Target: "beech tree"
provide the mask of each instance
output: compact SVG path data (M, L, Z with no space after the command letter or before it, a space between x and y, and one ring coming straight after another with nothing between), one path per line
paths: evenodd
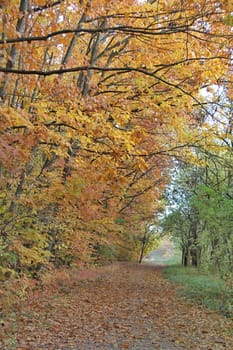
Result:
M9 2L1 1L1 25L0 90L1 102L0 117L1 235L4 249L14 256L14 263L8 259L4 264L4 269L13 267L18 269L35 268L54 260L56 264L69 263L74 259L89 260L97 243L120 246L122 242L131 246L132 225L142 231L146 223L160 207L159 198L168 181L168 171L174 156L193 162L196 158L191 149L212 143L214 132L213 127L207 124L201 128L197 128L198 120L195 110L199 108L208 114L205 103L200 97L200 89L229 82L229 67L231 62L232 32L229 24L231 13L230 3L226 1L217 4L213 1L186 2L180 1L153 2L121 1L36 1L22 0Z

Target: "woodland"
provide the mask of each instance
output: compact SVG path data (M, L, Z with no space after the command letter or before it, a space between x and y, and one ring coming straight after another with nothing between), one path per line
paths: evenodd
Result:
M233 36L233 0L144 0L0 0L0 273L0 349L16 349L112 349L232 349L232 324L219 316L178 301L174 289L162 278L159 268L137 265L149 251L159 245L160 237L170 235L182 255L182 264L216 274L232 291L233 281L233 151L233 81L232 58ZM228 313L233 307L229 302Z
M0 278L3 283L28 276L36 278L41 274L65 266L82 266L88 264L103 264L113 261L136 261L157 244L161 234L170 233L182 251L182 264L197 266L216 271L224 278L232 279L233 259L233 241L232 228L233 214L232 121L232 86L233 8L231 0L207 0L193 1L171 0L162 1L48 0L0 0L0 225Z

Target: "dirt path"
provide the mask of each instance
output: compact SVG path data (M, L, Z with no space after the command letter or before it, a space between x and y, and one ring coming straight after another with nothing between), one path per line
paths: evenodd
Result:
M233 324L215 313L202 309L179 300L173 286L162 278L160 268L148 265L136 265L123 264L115 265L98 275L91 281L77 281L69 290L69 286L63 285L46 299L45 295L41 294L33 305L24 306L20 317L17 332L17 350L99 350L118 350L122 349L139 350L182 350L201 349L210 350L233 349L233 337L232 332ZM7 349L3 345L0 349Z
M171 239L165 237L161 240L159 248L158 248L150 253L144 258L144 262L160 265L166 265L169 260L175 255L175 248L174 244L171 240Z

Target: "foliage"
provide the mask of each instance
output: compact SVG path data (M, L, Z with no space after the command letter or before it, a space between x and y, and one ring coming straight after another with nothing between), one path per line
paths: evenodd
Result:
M202 262L217 270L221 273L221 275L232 279L231 273L233 265L232 259L233 247L232 225L233 215L232 199L224 196L226 188L221 188L217 191L212 188L204 186L200 186L196 194L193 199L194 203L198 209L199 213L199 217L203 224L203 229L200 235L199 241L202 248Z
M110 1L35 1L21 0L1 3L0 76L0 231L5 259L3 266L19 273L27 271L33 273L53 263L57 266L64 264L71 265L76 261L92 262L94 246L106 247L97 252L101 255L109 255L113 246L118 251L115 255L132 259L137 255L132 248L132 243L143 234L144 227L161 208L160 197L169 179L169 172L174 156L192 163L198 162L198 157L192 152L193 147L216 147L217 128L207 123L199 128L200 116L196 114L197 107L206 113L206 105L200 94L201 89L224 84L227 88L227 96L231 95L230 81L231 47L229 43L232 33L227 19L230 13L227 2L220 3L217 9L212 0L193 2L168 1L164 2ZM219 104L215 96L210 104ZM122 245L128 253L122 253Z
M230 162L232 150L210 153L199 150L199 157L203 159L205 156L205 166L197 168L196 166L184 166L177 170L177 174L171 186L174 189L169 193L170 199L170 203L174 205L174 210L164 217L162 224L163 230L172 232L174 238L178 241L183 252L183 265L200 265L207 270L218 272L222 278L226 279L232 283L232 254L233 250L232 221L233 210L232 203L232 167ZM198 255L198 261L195 259Z

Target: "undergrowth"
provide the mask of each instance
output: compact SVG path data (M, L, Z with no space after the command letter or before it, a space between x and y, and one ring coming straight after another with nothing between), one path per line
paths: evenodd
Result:
M164 276L168 279L178 284L180 293L183 297L196 303L212 310L217 311L224 315L228 317L233 318L233 291L231 287L227 285L225 281L221 279L217 276L212 274L208 274L197 269L189 267L185 268L181 266L167 266L164 270Z

